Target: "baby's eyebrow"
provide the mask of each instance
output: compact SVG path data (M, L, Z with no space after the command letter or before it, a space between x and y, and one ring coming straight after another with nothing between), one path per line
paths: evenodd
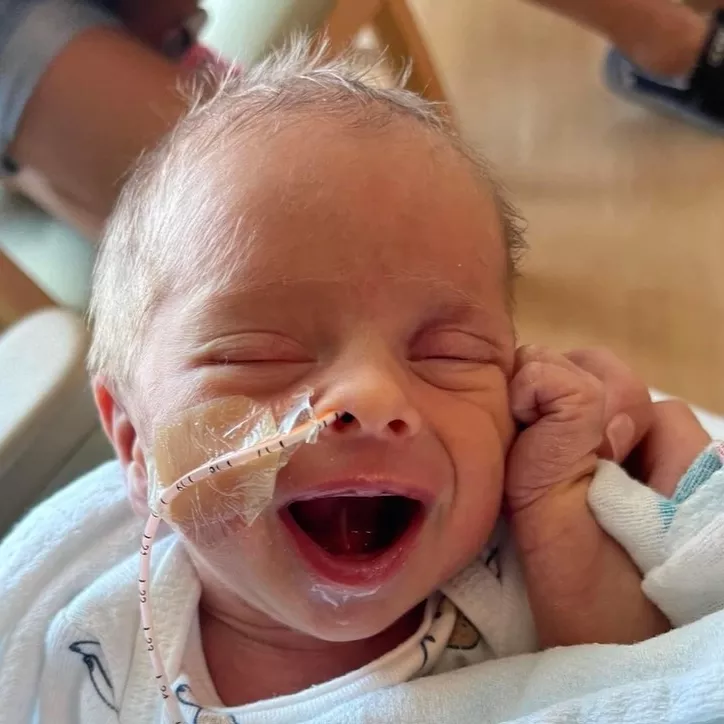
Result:
M447 327L462 327L474 334L497 346L498 341L507 339L513 329L513 322L507 314L501 314L499 310L495 312L480 302L470 303L464 301L458 302L444 303L436 307L431 308L424 324L418 331L416 336Z
M466 321L483 318L492 320L499 317L499 310L483 300L481 296L467 291L460 286L450 281L432 277L407 277L407 279L429 285L430 291L429 297L430 303L429 317L438 320L438 324ZM507 311L507 305L503 304L503 308Z
M464 302L454 303L444 303L431 309L426 327L436 327L459 323L463 323L472 321L482 316L486 317L484 305Z
M287 296L297 293L310 294L321 292L344 295L349 293L348 281L342 278L332 279L324 277L278 277L274 279L256 280L252 277L242 280L235 280L232 288L223 289L216 288L210 289L208 294L198 296L187 304L184 314L187 324L203 323L212 317L218 320L226 317L238 323L240 309L255 310L271 305L276 301L288 301ZM422 312L438 325L477 321L501 327L501 310L507 318L507 305L501 288L501 305L484 300L483 296L465 289L453 280L444 279L434 273L411 274L404 271L394 275L384 274L383 279L424 292L420 296L424 297Z

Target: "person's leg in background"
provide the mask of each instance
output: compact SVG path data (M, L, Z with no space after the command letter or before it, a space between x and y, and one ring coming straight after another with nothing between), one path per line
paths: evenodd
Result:
M698 4L696 8L669 0L529 0L552 10L605 37L614 46L606 61L605 71L607 84L615 92L631 100L675 115L714 132L724 133L724 10L719 9L724 0L692 0ZM706 9L714 15L701 15Z
M666 76L683 76L692 71L700 55L707 37L709 24L706 18L687 6L668 0L534 0L536 4L545 6L604 36L635 64L653 75Z

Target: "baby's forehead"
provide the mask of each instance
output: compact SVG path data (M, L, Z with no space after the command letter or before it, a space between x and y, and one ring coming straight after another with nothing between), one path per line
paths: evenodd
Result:
M420 182L424 181L427 189L434 191L434 187L454 183L482 196L493 196L494 190L486 176L456 144L454 140L414 119L392 117L383 122L368 122L350 117L332 117L308 115L299 118L293 113L282 122L271 125L272 132L264 128L251 130L229 141L228 148L221 150L215 161L215 169L225 185L230 178L236 178L235 188L227 187L247 198L248 191L276 193L283 192L286 196L273 198L277 202L289 200L292 192L318 194L325 191L331 195L346 189L332 183L342 177L372 180L375 172L389 179L396 179L420 192Z
M259 129L233 139L204 170L205 193L190 194L176 229L190 241L178 246L171 283L178 303L211 310L228 308L226 301L252 288L265 290L261 295L246 296L251 306L275 299L280 306L296 303L296 297L284 294L293 286L317 297L319 315L327 315L325 304L338 304L341 297L369 305L379 298L380 309L406 301L413 287L422 288L425 303L444 298L463 298L508 312L509 268L504 228L494 188L466 156L443 136L409 119L395 119L382 124L367 124L347 118L306 117L277 124L273 133Z
M496 191L477 166L446 138L411 119L392 119L383 124L368 125L345 118L307 117L279 126L273 134L255 132L242 137L218 158L216 190L224 200L218 211L246 254L262 253L270 243L280 250L287 247L289 235L301 243L325 240L336 247L353 242L359 252L378 246L375 237L384 236L388 244L409 245L414 235L419 240L437 233L439 245L445 245L461 226L476 243L468 246L472 255L484 255L489 262L500 255L504 232ZM424 243L415 251L418 257L426 251Z

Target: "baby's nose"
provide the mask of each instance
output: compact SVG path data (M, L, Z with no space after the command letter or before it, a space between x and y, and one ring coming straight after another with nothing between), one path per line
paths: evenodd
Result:
M374 437L387 440L404 439L417 435L422 425L420 414L400 385L378 373L369 372L360 376L349 377L323 394L315 406L319 409L337 410L343 413L332 428L337 434Z

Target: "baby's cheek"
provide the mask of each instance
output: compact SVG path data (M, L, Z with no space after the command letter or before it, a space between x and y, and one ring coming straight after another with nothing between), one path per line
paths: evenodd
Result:
M505 454L515 438L516 427L511 408L508 379L502 368L490 366L486 372L484 383L479 390L471 391L466 397L466 402L474 407L473 411L468 410L463 412L459 417L467 419L468 426L482 434L491 426Z
M207 547L217 546L230 537L237 539L251 529L270 501L278 468L277 455L273 455L245 466L242 474L237 470L224 471L216 474L212 479L187 489L172 502L170 508L170 522L191 544Z
M454 574L478 556L491 535L500 516L503 496L506 451L509 437L513 434L490 416L478 422L478 434L472 437L466 436L468 445L460 453L457 469L455 497L446 522L445 545L447 549L445 558L448 576Z
M159 498L166 490L198 468L202 468L207 478L186 488L173 499L164 517L190 541L208 546L251 525L269 503L274 493L277 473L285 461L279 453L270 454L239 467L219 468L210 464L218 456L241 450L260 437L271 437L276 431L276 424L270 413L259 414L247 398L227 398L189 409L175 419L173 423L157 430L154 443L150 480L150 506L157 506Z
M250 526L235 525L232 521L221 525L205 525L197 529L177 529L186 550L200 578L205 594L212 592L230 594L257 607L262 604L257 598L261 594L277 590L292 578L293 574L286 566L285 556L274 543L275 539L273 529L266 521L267 512L263 514Z

